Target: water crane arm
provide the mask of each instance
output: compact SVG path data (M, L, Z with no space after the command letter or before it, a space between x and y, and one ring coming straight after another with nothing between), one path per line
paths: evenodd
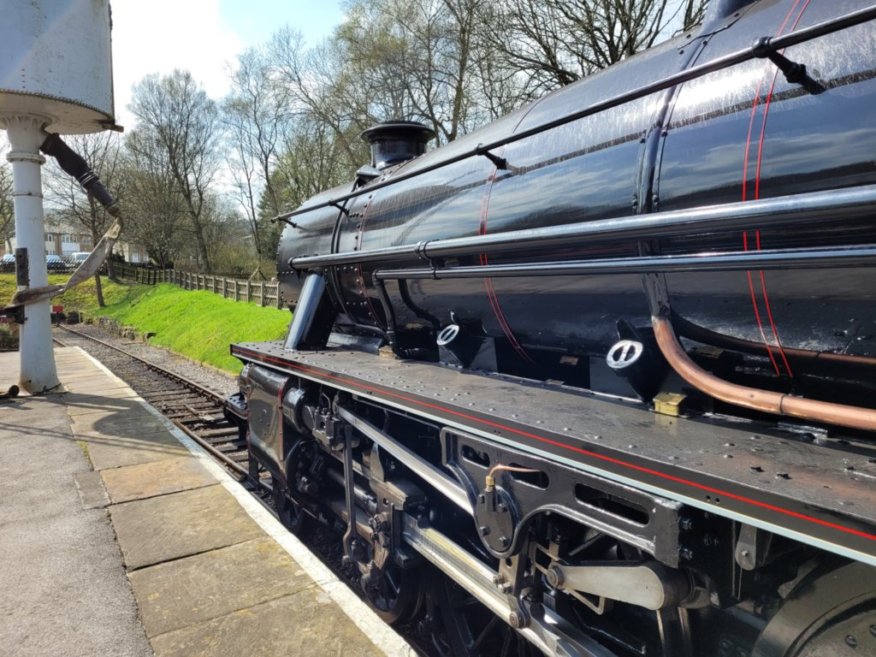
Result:
M62 169L79 183L88 194L92 196L114 217L120 217L119 205L84 159L70 148L61 138L58 134L49 133L39 149L44 153L54 158Z

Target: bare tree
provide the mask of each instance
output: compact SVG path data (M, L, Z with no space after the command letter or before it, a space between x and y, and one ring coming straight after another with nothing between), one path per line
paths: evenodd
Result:
M371 2L358 0L349 6L347 20L336 32L334 44L345 56L348 84L356 95L366 100L367 115L370 121L398 118L421 118L431 124L441 142L452 141L492 117L483 112L479 60L486 54L478 51L476 26L484 0L375 0Z
M4 163L0 163L0 244L9 249L11 239L14 235L14 212L12 190L12 174L9 166Z
M128 148L133 152L147 143L151 147L139 153L141 158L154 155L156 147L162 151L176 191L182 198L197 247L198 258L203 269L208 272L212 271L207 241L205 235L206 225L210 220L207 201L210 185L218 171L218 114L214 103L198 85L189 72L177 70L165 77L150 75L135 86L131 109L140 122L132 134L141 133L144 138L129 140Z
M187 213L182 197L176 192L176 181L166 161L167 154L148 132L133 131L125 139L125 152L121 163L119 175L125 190L125 230L133 239L142 244L150 258L160 267L165 268L171 266L183 249L184 242L191 239L191 232L183 230Z
M79 227L87 232L95 246L113 222L113 217L107 213L101 204L82 190L78 183L51 161L47 169L46 186L49 200L55 209L54 214L67 224ZM77 153L82 156L109 189L118 197L122 191L119 187L120 178L118 174L120 145L120 138L115 133L105 132L96 134L67 137L67 144ZM99 307L105 306L103 295L102 286L99 274L95 274L95 291Z
M536 94L568 84L654 45L657 41L668 37L673 28L687 27L701 20L706 0L509 0L504 4L494 6L484 18L488 38L496 52L513 68L530 77L531 93Z
M245 214L258 258L262 259L271 249L261 233L260 206L273 217L281 212L279 194L270 171L275 167L289 124L289 92L285 86L277 82L268 56L263 50L251 49L241 55L232 77L232 91L223 103L223 120L228 129L229 141L235 155L230 163L239 203Z

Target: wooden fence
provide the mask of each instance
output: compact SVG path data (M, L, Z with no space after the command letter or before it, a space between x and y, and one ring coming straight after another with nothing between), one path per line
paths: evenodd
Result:
M279 293L279 286L278 282L253 281L210 275L185 272L169 269L164 270L133 266L119 263L113 263L113 273L121 278L149 285L165 282L174 284L188 290L205 290L236 301L253 302L263 307L282 308L282 300Z

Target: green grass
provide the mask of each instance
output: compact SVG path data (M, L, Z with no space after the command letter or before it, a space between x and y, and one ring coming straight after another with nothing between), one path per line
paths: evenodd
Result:
M86 282L53 301L64 306L65 311L78 310L91 317L102 316L113 318L123 325L133 327L138 331L156 333L149 343L165 347L194 360L232 372L240 371L240 362L229 355L229 345L234 342L277 340L285 334L291 315L287 310L259 307L252 303L236 302L205 291L187 291L169 284L153 286L115 284L102 279L107 307L99 309L94 298L93 281ZM0 274L0 300L8 301L15 289L13 274ZM50 283L63 283L64 276L50 276Z
M98 309L95 293L95 284L93 278L85 281L63 295L52 300L52 304L59 304L70 310L75 310L94 315ZM132 301L138 297L146 291L145 286L118 284L112 282L102 276L101 280L105 301L109 306ZM15 277L13 273L0 273L0 305L4 305L10 301L16 290ZM69 275L51 274L48 283L60 285L68 280Z

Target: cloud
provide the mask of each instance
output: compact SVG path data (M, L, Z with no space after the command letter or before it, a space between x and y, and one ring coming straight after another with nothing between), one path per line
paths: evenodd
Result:
M150 73L168 74L176 68L189 70L210 96L218 99L229 90L228 69L245 45L236 32L223 24L218 0L114 0L112 4L113 20L113 57L116 120L128 129L134 127L136 121L127 108L131 100L131 87Z

